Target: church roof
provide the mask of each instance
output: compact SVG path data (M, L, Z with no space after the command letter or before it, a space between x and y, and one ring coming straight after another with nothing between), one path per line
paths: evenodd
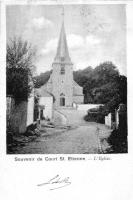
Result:
M71 58L70 60L68 49L66 36L64 24L64 20L62 24L62 25L59 39L57 48L57 52L55 58L55 62L64 62L71 63Z
M73 82L73 95L76 96L83 96L83 88L80 86L74 81Z

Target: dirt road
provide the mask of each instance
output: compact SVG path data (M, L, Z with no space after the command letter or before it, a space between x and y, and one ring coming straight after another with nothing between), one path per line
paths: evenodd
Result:
M110 129L101 124L98 124L94 122L86 122L83 118L86 113L84 112L86 111L82 111L67 109L63 109L59 111L61 112L66 116L67 120L67 124L68 128L47 128L47 129L42 127L41 132L41 136L36 139L36 140L26 144L26 145L21 148L18 149L16 153L32 153L53 154L80 154L101 153L105 153L106 151L109 147L109 145L106 140L109 137L110 133Z

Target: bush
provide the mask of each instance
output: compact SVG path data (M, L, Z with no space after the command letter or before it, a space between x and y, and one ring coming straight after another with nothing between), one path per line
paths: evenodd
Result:
M102 123L104 124L105 122L105 117L107 114L106 110L105 112L105 107L103 106L98 106L100 107L90 109L89 108L88 113L84 118L84 120L93 122Z
M109 144L112 146L112 152L108 152L111 153L126 153L128 152L127 141L127 130L123 130L123 131L119 129L118 130L114 129L116 130L113 130L109 138L108 139Z
M88 112L88 115L87 115L83 118L87 121L95 122L99 123L103 123L104 125L105 119L105 114L104 114L101 112Z

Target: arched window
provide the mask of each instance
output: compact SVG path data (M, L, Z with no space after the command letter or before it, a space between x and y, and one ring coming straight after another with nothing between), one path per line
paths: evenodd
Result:
M61 93L60 96L65 96L65 94L63 93Z
M63 74L65 74L65 65L63 64L61 64L61 69L60 73Z

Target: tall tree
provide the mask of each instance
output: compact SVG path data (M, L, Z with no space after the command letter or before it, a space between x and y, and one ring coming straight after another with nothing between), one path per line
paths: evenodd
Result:
M27 100L30 94L33 87L32 77L35 69L35 67L33 64L35 56L35 49L32 48L31 44L30 44L26 41L24 41L20 38L16 38L16 37L9 41L9 42L7 45L6 63L7 63L6 67L7 83L7 95L13 95L14 98L16 103L19 103L24 100L28 101Z

